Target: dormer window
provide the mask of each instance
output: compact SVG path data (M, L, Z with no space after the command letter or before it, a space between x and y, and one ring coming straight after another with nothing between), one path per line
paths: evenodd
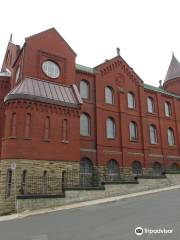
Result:
M45 61L44 61L42 65L42 69L43 71L48 77L53 78L58 78L60 75L60 69L58 65L54 62L49 60Z

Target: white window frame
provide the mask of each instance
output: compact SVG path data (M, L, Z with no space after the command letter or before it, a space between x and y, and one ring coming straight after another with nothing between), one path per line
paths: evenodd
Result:
M106 119L106 137L109 139L114 139L116 136L115 122L113 118L109 117Z
M112 87L108 86L106 86L105 89L105 103L110 104L114 104L114 92Z
M135 97L134 93L130 92L128 92L128 108L133 109L135 108Z

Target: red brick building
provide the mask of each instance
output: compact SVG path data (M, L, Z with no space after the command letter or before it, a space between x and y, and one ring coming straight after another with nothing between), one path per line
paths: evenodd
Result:
M173 55L163 86L156 87L145 84L120 55L119 48L115 57L93 68L86 67L75 63L76 54L68 44L54 28L26 38L22 48L14 44L11 38L8 44L0 75L0 133L1 137L0 148L1 157L0 166L1 197L0 202L4 202L4 197L7 193L7 185L11 180L12 173L10 169L11 163L16 162L16 177L19 182L24 174L38 174L61 175L64 169L79 169L83 172L91 172L96 167L102 175L116 176L120 168L120 175L137 174L147 174L149 170L159 174L164 170L171 168L178 169L180 165L180 64Z

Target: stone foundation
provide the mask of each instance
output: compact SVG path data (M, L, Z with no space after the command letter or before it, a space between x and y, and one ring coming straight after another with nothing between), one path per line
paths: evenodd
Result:
M28 177L29 176L43 176L43 171L47 171L48 176L56 177L58 178L62 178L62 174L63 170L71 169L75 169L79 170L79 163L75 162L52 161L38 160L15 159L8 159L4 160L1 160L0 165L0 215L7 213L12 212L16 210L15 201L15 195L19 195L21 188L21 184L22 172L26 169ZM7 196L7 170L10 169L12 163L16 163L16 168L15 173L13 170L12 177L12 182L9 196ZM16 185L13 183L16 182Z
M48 176L62 180L62 172L69 170L75 170L79 171L80 167L79 162L50 161L41 160L11 159L7 159L5 160L1 160L0 165L0 215L10 213L16 211L17 207L20 208L16 204L16 196L21 195L20 192L22 189L22 174L25 169L27 172L27 176L43 176L43 172L46 171ZM180 183L180 175L170 175L166 175L169 177L166 179L139 179L139 184L123 184L111 185L113 184L106 185L106 190L80 191L74 191L74 195L80 194L74 198L70 193L73 193L73 191L66 191L66 197L58 200L51 199L50 202L60 202L60 204L65 204L71 202L84 200L88 200L102 197L111 196L133 192L141 191L161 187ZM7 195L7 170L10 169L12 163L16 163L16 172L13 171L11 188L10 189L10 195ZM120 168L120 177L126 181L133 179L132 169L128 167L124 168ZM99 166L94 169L98 174L100 182L105 182L105 176L108 170L103 166ZM143 169L143 175L147 175L153 169ZM33 203L40 202L36 205L41 204L41 200L32 200ZM47 202L50 200L42 200L42 208L43 206L43 202ZM18 200L18 205L22 200ZM56 180L53 185L56 186ZM21 208L25 210L25 206ZM67 200L70 198L72 200ZM79 179L76 180L79 182Z
M33 210L43 208L60 206L72 203L91 200L109 197L121 195L138 192L154 189L165 187L172 185L169 181L168 179L139 179L139 184L109 184L105 186L105 190L71 190L65 191L65 198L47 198L41 199L43 198L35 199L18 199L18 212L22 212L26 210Z

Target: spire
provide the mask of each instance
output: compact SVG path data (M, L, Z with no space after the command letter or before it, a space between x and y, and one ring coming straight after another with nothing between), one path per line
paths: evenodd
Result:
M173 79L179 77L180 77L180 64L179 62L174 55L174 53L172 53L172 58L167 72L164 82L169 81L167 80Z
M12 36L13 36L11 32L9 42L12 42Z
M116 48L117 54L117 56L120 56L120 48L118 47Z

